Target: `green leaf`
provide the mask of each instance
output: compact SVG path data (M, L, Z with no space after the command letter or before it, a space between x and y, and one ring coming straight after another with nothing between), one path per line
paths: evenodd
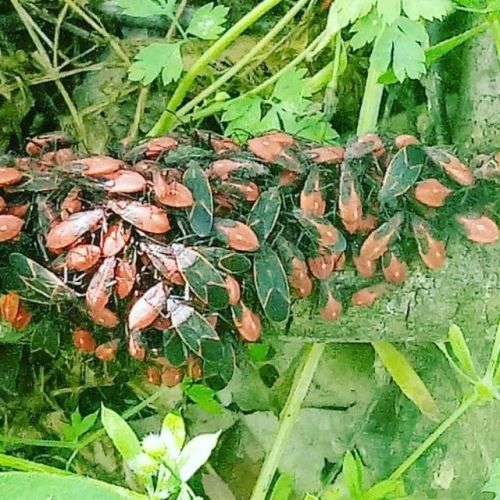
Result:
M106 432L121 455L127 461L132 459L141 453L141 447L138 439L131 427L128 424L120 415L102 405L101 414L101 421Z
M277 254L269 247L263 247L256 256L254 262L254 277L257 295L267 317L272 321L279 322L284 321L288 318L290 310L290 296L287 278L282 264Z
M330 123L325 120L321 114L314 114L312 115L303 117L298 120L293 122L293 124L289 122L285 127L285 131L298 137L320 143L333 143L339 136Z
M413 78L418 78L426 72L424 45L428 39L424 26L418 22L404 17L399 17L394 23L385 27L375 41L371 57L370 62L381 74L387 70L392 59L394 73L399 81L403 81L406 77Z
M404 355L398 350L391 343L383 341L377 341L372 343L383 364L403 393L407 397L415 404L423 414L436 421L438 414L438 409L435 401L422 380L412 367Z
M213 7L215 5L211 2L202 6L196 10L186 32L204 40L212 40L217 39L224 30L223 24L226 22L226 16L230 8L221 5Z
M211 309L216 310L223 309L228 306L229 300L228 290L226 289L223 277L219 271L205 258L188 247L181 255L177 256L178 267L182 275L195 295ZM188 265L183 264L183 257L186 253L190 256L186 259Z
M359 457L359 456L348 451L344 456L342 472L344 481L349 491L350 496L354 500L361 500L363 491L363 466Z
M351 30L354 34L349 43L354 50L358 49L373 41L383 28L383 25L374 8L368 15L356 21Z
M117 0L117 5L124 10L123 14L128 16L137 17L145 17L161 15L172 16L175 5L175 0L161 0L157 2L153 0Z
M33 293L45 300L56 301L63 301L77 298L75 292L54 274L37 263L21 254L17 253L12 253L9 258L12 270L22 281L31 294Z
M391 24L400 16L401 8L401 0L378 0L377 5L377 11L380 17L385 24Z
M202 434L192 439L183 449L177 463L180 479L185 482L189 480L196 472L209 458L213 450L217 444L218 439L220 435L220 431L213 434Z
M412 20L416 20L423 18L427 20L442 19L449 13L450 13L453 7L451 0L420 0L416 1L412 0L402 0L403 9L407 16Z
M47 499L56 500L87 500L91 499L108 500L132 500L149 498L130 490L91 478L71 474L66 476L39 472L5 472L0 474L0 489L3 498L15 498L19 500Z
M228 123L225 130L225 134L231 136L236 136L258 134L262 116L261 104L263 100L257 96L247 96L233 100L228 103L222 116L221 120Z
M425 61L427 68L429 66L447 54L452 50L481 33L486 29L486 22L484 24L474 27L460 34L443 41L425 50ZM392 69L379 76L378 83L384 84L390 84L397 83L398 80Z
M488 480L481 491L485 492L489 492L494 494L494 499L500 499L500 458L497 458L494 463L492 468L490 472L490 476Z
M222 407L215 397L215 391L209 387L203 384L193 384L188 386L185 390L186 395L193 401L206 411L211 414L218 415L222 414Z
M385 500L389 498L399 498L401 499L406 498L404 483L400 480L388 479L375 484L366 491L363 497L363 500Z
M294 482L293 476L289 474L281 474L275 484L271 493L269 500L288 500L293 492Z
M193 195L194 203L188 214L188 218L192 229L199 236L208 236L212 228L213 220L213 200L211 188L207 177L202 170L196 163L192 163L190 167L185 172L183 178L184 183L191 191Z
M469 348L461 330L457 325L453 325L449 328L448 337L453 353L457 359L461 368L466 374L475 379L479 378L475 369Z
M269 344L258 343L256 344L247 344L247 348L248 354L251 360L257 362L262 362L267 360L268 358L270 348Z
M60 330L54 329L54 325L51 321L41 320L36 326L36 328L32 328L33 332L31 337L30 346L31 353L43 351L51 357L55 357L59 351L60 339Z
M336 0L330 7L327 26L327 31L330 33L336 33L336 32L360 18L365 16L372 8L376 2L376 0Z
M165 442L170 456L175 459L179 456L185 441L186 435L184 420L180 415L169 413L164 418L161 431L161 437Z
M305 76L308 71L305 69L291 68L284 73L277 81L272 94L271 98L289 105L289 110L292 107L300 111L304 109L304 104L308 105L309 101L305 98L312 96L306 84Z
M386 171L384 178L383 183L378 195L378 200L384 204L393 204L396 198L407 192L415 183L419 176L425 161L425 154L421 147L412 145L403 148L396 153L392 159Z
M257 235L261 243L269 237L278 219L281 208L281 197L278 188L270 188L270 189L262 193L258 200L252 208L247 220L248 225L250 226Z
M97 419L98 411L97 411L86 416L82 419L78 408L71 415L71 420L70 424L64 424L63 429L63 434L64 440L69 441L75 441L81 436L90 430L94 425Z
M181 53L180 51L181 43L155 43L141 49L134 59L134 62L129 69L129 79L132 81L138 81L145 85L149 85L161 74L163 84L166 85L179 79L183 69Z

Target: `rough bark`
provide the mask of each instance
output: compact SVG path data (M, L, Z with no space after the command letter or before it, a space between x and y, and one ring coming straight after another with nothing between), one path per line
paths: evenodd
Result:
M458 98L458 107L457 114L454 124L453 136L454 142L459 144L461 148L475 152L484 152L498 149L500 145L500 66L494 40L491 32L487 31L467 44L463 51L462 58L463 63L461 81Z
M410 263L409 275L402 287L390 286L383 297L371 307L361 308L345 304L345 311L338 322L326 322L321 319L310 303L296 303L293 309L293 319L288 330L275 328L273 333L284 338L331 342L364 342L382 339L389 341L434 341L445 338L450 323L455 322L477 337L483 335L486 328L498 320L500 313L500 245L482 246L455 240L447 246L448 258L444 268L434 272L425 269L421 262ZM355 279L354 271L346 271L347 278Z

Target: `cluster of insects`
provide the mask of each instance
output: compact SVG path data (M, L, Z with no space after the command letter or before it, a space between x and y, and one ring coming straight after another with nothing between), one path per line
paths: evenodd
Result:
M122 144L116 155L75 157L70 140L61 133L30 138L26 147L27 157L5 158L0 167L0 243L11 245L10 264L29 292L53 304L66 301L77 304L98 326L117 333L110 341L97 347L91 332L76 327L73 343L83 352L93 352L104 362L114 358L125 327L128 351L135 359L164 355L170 364L150 373L151 380L182 377L167 368L190 365L189 371L200 372L199 359L211 363L233 354L227 337L235 330L244 341L255 342L261 337L262 319L287 326L293 300L312 296L320 316L327 321L337 321L346 306L364 307L372 305L387 289L387 284L401 285L406 278L408 256L418 253L426 267L435 270L445 265L447 239L454 231L479 244L495 243L499 238L495 190L500 174L499 155L478 157L476 168L469 167L443 148L422 146L414 136L404 134L385 144L378 135L366 134L344 147L305 144L284 133L274 132L249 140L244 147L224 137L198 131L193 137L169 136L152 139L138 145ZM341 279L344 269L352 264L361 278L373 281L362 287ZM29 257L14 249L24 238L30 245ZM4 311L3 318L15 320L15 314Z

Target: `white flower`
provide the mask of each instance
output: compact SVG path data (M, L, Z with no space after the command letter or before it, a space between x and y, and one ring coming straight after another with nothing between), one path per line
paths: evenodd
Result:
M157 434L149 434L143 439L142 444L143 449L145 453L152 457L157 458L163 457L167 450L166 444L162 438Z
M140 453L129 461L129 465L132 470L138 475L143 476L148 476L154 474L158 469L159 464L152 457L145 453Z

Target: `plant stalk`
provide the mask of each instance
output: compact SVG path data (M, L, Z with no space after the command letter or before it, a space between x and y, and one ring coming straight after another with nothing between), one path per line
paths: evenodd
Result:
M428 448L432 446L441 436L447 430L478 400L478 395L474 393L463 401L460 406L431 433L404 461L389 477L390 480L397 480L426 452Z
M380 75L379 71L375 69L374 65L370 64L368 71L363 98L358 121L357 134L359 136L376 130L378 118L380 110L384 86L377 82Z
M184 116L188 113L199 103L217 91L220 87L234 76L253 59L254 56L258 53L278 34L286 27L295 16L309 0L299 0L261 40L237 63L233 66L208 87L196 96L179 110L178 115L180 117Z
M266 495L279 464L301 407L303 401L307 393L319 361L324 349L324 344L320 343L305 346L303 356L300 364L297 370L286 402L281 413L276 436L271 448L264 461L263 465L252 493L251 500L261 500L265 499Z
M26 472L37 472L54 474L61 475L71 475L71 473L67 471L28 460L4 454L0 454L0 467L3 467L11 469L18 470Z
M241 33L246 30L265 14L283 0L263 0L228 30L197 59L179 83L174 93L170 99L166 109L161 116L148 135L153 136L160 135L168 131L171 127L174 120L174 114L182 102L185 96L192 86L196 78L209 63L221 54L224 49L238 38Z

